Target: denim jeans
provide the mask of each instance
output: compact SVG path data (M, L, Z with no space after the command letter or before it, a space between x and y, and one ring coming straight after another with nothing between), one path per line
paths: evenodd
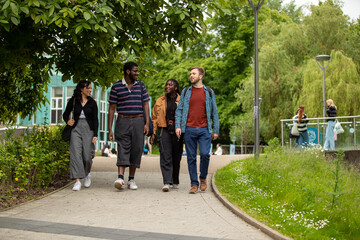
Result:
M335 150L334 135L334 133L335 121L328 121L328 125L326 131L325 141L324 148L326 150Z
M296 146L307 147L309 143L309 141L308 132L306 131L304 132L300 132L300 134L295 140Z
M191 181L191 185L195 185L199 186L198 176L197 169L197 144L199 145L200 159L200 179L206 179L208 173L208 169L210 158L211 136L209 132L208 127L186 127L184 136L185 144L187 155L188 169Z

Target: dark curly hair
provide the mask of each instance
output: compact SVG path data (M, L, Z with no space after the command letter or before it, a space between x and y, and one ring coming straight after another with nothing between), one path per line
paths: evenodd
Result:
M73 95L75 98L76 99L80 102L82 101L81 89L86 88L90 85L91 85L91 82L84 80L83 80L79 82L74 90L74 94Z

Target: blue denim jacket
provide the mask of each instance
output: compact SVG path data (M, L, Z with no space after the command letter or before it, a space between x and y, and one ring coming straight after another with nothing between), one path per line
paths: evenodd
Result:
M211 97L205 85L202 86L204 86L205 96L206 102L205 102L208 127L209 132L212 133L219 134L219 120L217 107L216 102L215 95L212 89L211 90ZM185 134L185 130L187 122L189 107L190 100L192 92L192 86L190 86L186 92L186 96L184 96L184 90L186 89L183 89L175 115L175 127L177 128L181 128L181 132ZM212 131L211 120L212 120L213 125L213 129Z

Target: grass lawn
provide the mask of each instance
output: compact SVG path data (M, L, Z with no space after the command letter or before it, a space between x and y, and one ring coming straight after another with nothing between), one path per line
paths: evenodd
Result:
M270 151L256 159L252 158L234 162L216 172L215 183L222 195L235 205L256 219L276 230L294 239L360 239L360 172L343 163L341 155L335 159L326 159L320 149L312 148L300 151L284 150L278 147L275 151Z

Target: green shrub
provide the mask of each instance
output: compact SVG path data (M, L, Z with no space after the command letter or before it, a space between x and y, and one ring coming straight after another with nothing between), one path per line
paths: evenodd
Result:
M281 145L280 140L276 137L272 139L268 142L268 146L265 147L264 152L267 153L277 152L281 152L283 149Z
M0 143L0 175L2 190L8 192L15 188L22 190L45 188L49 187L57 181L69 178L69 143L61 140L61 133L64 126L59 125L52 127L44 126L27 129L25 133L19 137L13 137L14 130L7 131L4 141Z

